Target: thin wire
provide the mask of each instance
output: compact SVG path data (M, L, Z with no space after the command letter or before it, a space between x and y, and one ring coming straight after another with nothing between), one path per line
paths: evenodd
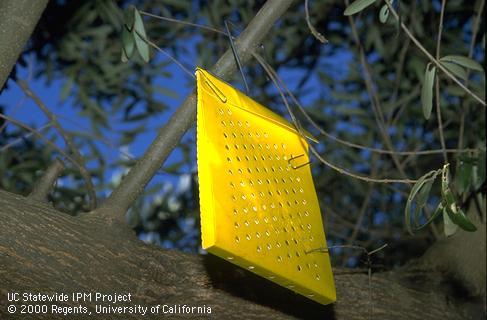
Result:
M416 182L416 180L406 179L378 179L373 177L369 177L351 172L336 165L328 161L322 157L312 145L308 145L310 150L315 156L319 160L324 164L334 170L342 174L364 181L368 182L383 183L399 183L410 184ZM302 128L291 109L288 102L286 97L282 91L276 79L276 74L273 74L272 70L269 69L270 67L266 61L259 55L254 53L254 56L267 74L271 79L279 93L294 124L299 135L305 139L305 136Z
M178 65L181 69L191 77L194 79L196 79L195 75L188 69L178 60L166 51L151 41L135 30L134 30L138 36L148 44L157 50L165 55L172 61Z
M233 54L236 61L236 63L240 72L245 86L246 91L247 95L250 92L242 66L239 58L238 53L235 47L232 37L229 27L228 21L226 19L224 22L227 33L231 48Z
M280 79L278 79L285 90L289 95L300 111L304 115L308 122L327 138L352 148L383 154L394 154L403 156L414 155L420 156L421 155L441 154L444 150L438 149L415 151L394 151L376 148L368 147L341 139L329 133L319 126L310 116L284 82ZM182 24L199 28L217 33L228 37L232 36L221 30L204 25L184 21L152 14L141 10L140 13L154 18L171 22ZM446 149L446 153L463 153L474 152L480 150L486 150L482 148L472 149L460 149ZM174 61L179 64L175 59L170 56L165 52L162 52L167 55ZM152 43L148 42L151 46L157 46ZM163 49L157 48L158 51ZM229 24L233 25L229 20ZM185 68L182 65L183 71Z
M215 32L224 35L224 36L228 36L228 34L216 28L211 27L204 25L189 22L172 18L160 16L146 12L142 11L139 11L140 14L162 20L181 24L200 28L209 31Z

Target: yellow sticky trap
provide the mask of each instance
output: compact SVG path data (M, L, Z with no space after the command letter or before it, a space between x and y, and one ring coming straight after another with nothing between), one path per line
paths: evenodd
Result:
M310 170L307 143L287 121L224 82L201 69L197 69L197 150L201 219L202 245L207 251L322 304L331 303L337 299L328 253L308 252L313 249L326 247L326 241L317 197Z

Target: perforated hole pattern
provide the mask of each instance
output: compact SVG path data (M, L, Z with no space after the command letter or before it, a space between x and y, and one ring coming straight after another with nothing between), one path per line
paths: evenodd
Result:
M218 108L218 113L224 146L228 181L228 193L233 203L233 218L235 230L235 244L253 248L257 254L269 254L279 263L291 263L298 272L302 271L313 275L315 281L320 281L319 266L314 255L309 255L304 251L321 246L314 243L313 228L307 201L304 196L306 192L314 192L314 190L304 190L302 182L302 170L294 170L289 161L290 157L298 155L291 155L285 142L278 143L272 141L268 132L252 125L248 119L244 121L235 119L233 108L229 106L225 108ZM248 269L253 269L253 265L249 265Z
M208 251L321 303L328 303L335 300L335 292L328 254L307 254L308 250L326 245L319 207L309 167L292 168L308 162L308 156L305 144L287 122L270 111L217 79L211 78L214 83L206 89L204 81L198 78L198 166L200 181L200 198L203 244ZM226 95L225 102L211 91L213 86Z

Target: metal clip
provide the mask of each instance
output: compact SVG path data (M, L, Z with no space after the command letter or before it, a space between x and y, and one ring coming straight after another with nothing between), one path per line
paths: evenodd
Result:
M329 248L325 247L319 247L317 248L316 248L308 250L305 251L305 254L316 253L329 253Z
M220 100L224 103L228 102L227 101L227 98L223 92L209 79L208 79L204 73L205 72L201 72L202 76L203 74L204 80L205 82Z
M310 164L310 162L309 161L303 164L301 164L296 166L292 164L293 159L294 160L302 157L306 155L304 154L303 154L296 156L292 156L288 159L288 163L291 167L292 169L296 169L295 170Z

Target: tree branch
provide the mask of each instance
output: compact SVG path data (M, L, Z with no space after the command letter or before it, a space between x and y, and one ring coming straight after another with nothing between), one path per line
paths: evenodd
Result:
M174 250L164 250L155 246L145 244L129 233L122 238L115 228L106 228L106 223L97 216L72 217L40 203L33 203L18 195L0 191L0 259L2 267L0 274L0 318L12 318L7 312L7 306L15 303L7 301L7 292L71 293L76 292L131 293L133 301L120 303L115 306L131 306L136 303L146 307L158 304L199 306L204 305L211 307L213 313L201 316L217 319L296 319L419 320L440 319L444 320L481 319L484 313L480 310L476 315L467 315L467 309L471 304L483 309L482 302L449 285L448 278L441 273L422 269L418 271L399 269L389 272L372 272L369 278L367 271L333 268L338 299L336 303L326 306L320 305L236 266L211 255L203 256L185 254ZM477 258L470 263L481 266L485 259L485 247L474 245L467 250L473 253L484 249L484 260ZM79 306L78 302L70 300L54 304L66 307ZM109 304L85 301L81 304L94 311L95 304ZM47 314L39 319L63 319L62 315ZM140 315L127 313L123 315L123 319L141 319ZM93 314L92 319L107 319L107 315ZM446 252L447 258L452 254L451 250ZM368 314L373 306L373 314Z
M49 120L56 129L63 139L65 143L68 150L76 161L74 164L78 169L82 177L85 182L87 190L90 200L90 210L94 210L96 207L96 194L94 186L92 182L90 174L86 167L84 159L78 150L74 143L70 134L64 130L58 121L55 115L30 88L26 82L22 80L18 80L17 83L27 96L29 96L37 105Z
M43 12L47 5L48 0L1 0L0 5L0 92L6 82L12 69L16 62Z
M196 95L193 91L160 130L157 136L144 155L127 174L119 185L108 198L96 211L110 219L123 220L125 213L142 192L144 188L161 166L172 151L178 144L183 135L194 123L196 116ZM294 0L268 0L252 20L247 27L235 41L235 46L242 63L246 63L255 49L274 24L288 8ZM229 49L225 53L211 69L212 73L221 78L227 79L235 72L237 67L231 50Z
M328 41L322 34L318 32L311 22L310 19L309 11L309 7L308 0L305 0L305 16L307 25L310 31L315 38L319 41L324 44L326 44Z
M64 163L58 158L56 158L43 175L34 185L32 191L27 198L42 202L46 202L47 198L53 187L55 183L63 171L64 171L65 167Z
M448 157L446 151L445 152L446 147L444 133L443 128L443 124L441 110L441 104L440 83L438 75L435 79L436 108L437 115L438 127L440 142L442 147L443 153L444 164L448 163ZM446 0L442 0L441 6L439 27L437 39L436 56L437 61L440 59L441 45L441 41L443 29L443 22L446 3Z

